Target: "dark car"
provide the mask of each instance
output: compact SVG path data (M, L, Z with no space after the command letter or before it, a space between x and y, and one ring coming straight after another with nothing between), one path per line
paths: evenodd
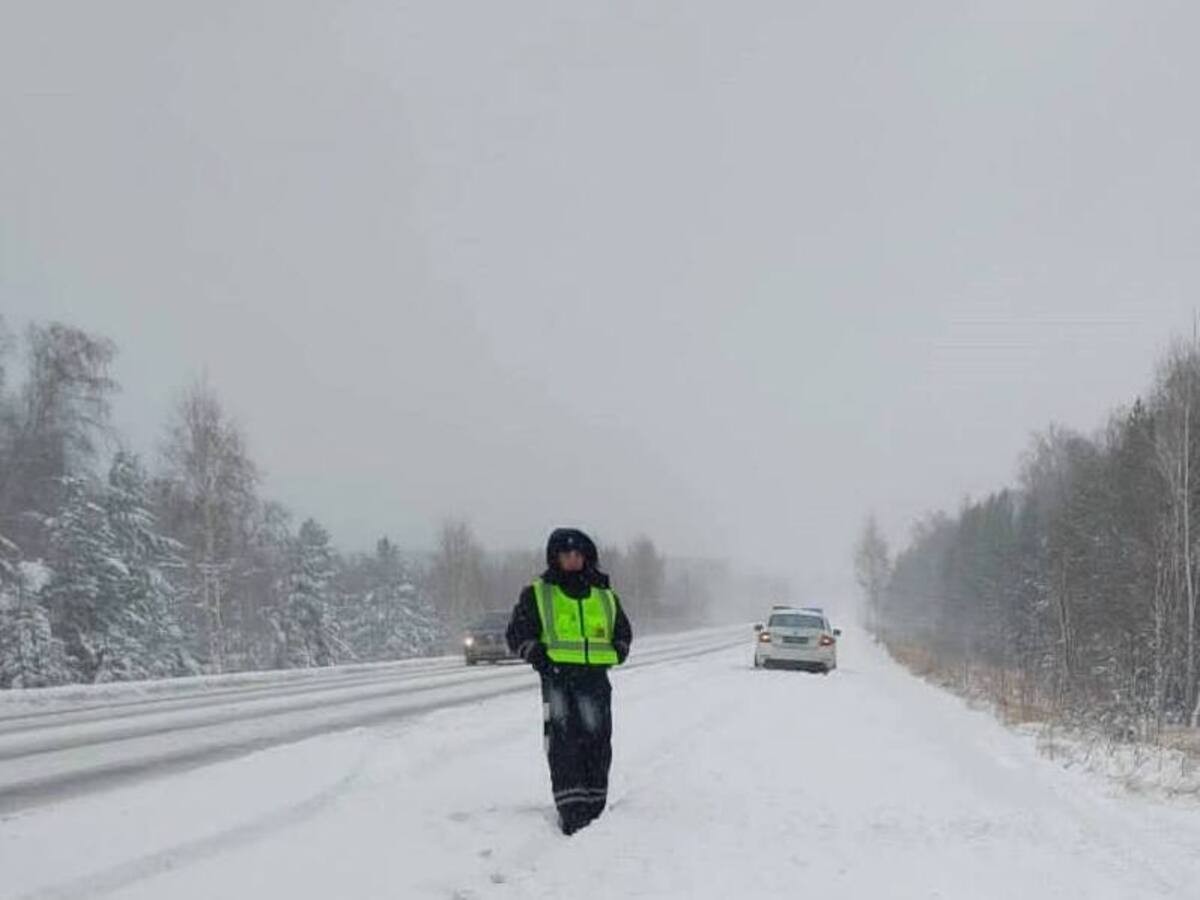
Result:
M508 649L505 636L510 617L509 613L505 611L487 612L473 627L467 629L464 638L464 654L467 665L474 665L481 661L497 662L516 658Z

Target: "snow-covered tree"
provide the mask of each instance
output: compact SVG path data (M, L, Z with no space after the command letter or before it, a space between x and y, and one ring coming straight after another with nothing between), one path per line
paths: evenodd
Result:
M438 536L438 543L429 574L429 585L440 616L452 629L457 630L473 620L485 608L482 595L484 590L483 562L484 552L469 522L459 520L450 520L443 523Z
M63 506L49 522L52 574L41 593L55 635L62 643L73 677L90 682L158 677L195 671L175 618L176 592L166 572L173 562L173 544L158 533L147 505L145 477L135 458L118 453L105 486L78 477L66 480Z
M666 561L650 537L642 534L633 540L622 557L623 568L618 588L626 605L644 621L661 623L668 617L663 604L666 584Z
M874 515L868 517L854 553L854 567L856 580L863 591L866 604L868 628L877 633L879 626L879 609L890 572L889 551L881 530Z
M241 668L265 668L277 665L281 643L278 632L279 612L283 609L289 588L293 540L292 518L290 512L279 503L268 501L261 505L245 555L246 568L243 589L240 593L241 606L236 617L240 633L235 636L239 652L228 657L229 665Z
M245 612L250 539L260 507L256 492L257 472L247 452L241 429L228 417L212 387L200 380L184 393L169 429L164 455L168 467L159 504L165 529L184 546L182 581L191 614L189 628L204 646L196 648L209 670L223 672L230 646L249 627L239 614Z
M70 680L60 643L52 634L49 616L39 601L38 592L50 574L43 565L20 561L17 547L0 535L0 688L38 687L62 683Z
M88 682L96 681L110 664L110 653L125 654L124 635L110 633L120 600L120 586L130 575L118 554L103 505L98 500L94 486L82 478L64 479L64 500L61 509L48 523L53 574L42 592L55 634L62 641L70 669L76 679Z
M159 532L150 505L146 475L136 457L124 452L117 454L111 466L104 502L113 549L124 573L113 586L115 590L105 620L110 648L100 680L157 677L197 672L198 668L185 645L184 636L178 620L179 593L170 576L182 568L179 544Z
M341 639L335 614L336 600L335 590L336 560L327 532L313 519L308 519L301 526L292 546L291 565L282 606L273 612L277 642L276 664L280 667L330 666L347 655L347 649Z
M347 599L342 608L348 641L358 658L375 660L392 659L431 654L440 648L446 637L445 631L427 594L421 590L396 545L385 537L378 541L375 554L354 560L346 577Z
M99 438L108 428L108 399L116 385L107 375L116 349L110 342L66 325L53 323L46 325L31 325L26 332L25 348L28 367L26 377L12 397L0 393L0 530L20 545L27 557L40 558L47 552L46 518L53 515L63 502L67 479L84 475L93 460ZM5 334L0 334L0 352L10 344Z

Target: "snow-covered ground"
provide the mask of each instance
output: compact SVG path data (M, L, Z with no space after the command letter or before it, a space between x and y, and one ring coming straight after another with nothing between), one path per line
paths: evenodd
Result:
M0 819L0 894L6 897L253 898L530 898L587 897L1080 898L1200 897L1200 807L1147 801L1087 773L1066 771L1038 754L1031 738L1008 731L988 715L912 677L852 632L840 646L842 669L828 677L751 668L750 644L615 673L616 752L611 809L597 824L569 840L555 830L541 749L539 700L534 686L464 705L274 747L235 759L34 808Z

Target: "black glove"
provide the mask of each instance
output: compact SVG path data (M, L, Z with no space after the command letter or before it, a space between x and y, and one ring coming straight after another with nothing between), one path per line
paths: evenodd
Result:
M551 661L548 656L546 648L542 643L538 642L531 647L526 654L525 659L538 673L545 674L549 671L552 665Z
M630 645L625 642L614 642L613 647L616 653L618 661L618 665L623 664L627 659L630 649Z

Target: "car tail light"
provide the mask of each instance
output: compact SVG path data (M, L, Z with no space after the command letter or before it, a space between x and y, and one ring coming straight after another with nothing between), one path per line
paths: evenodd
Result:
M766 643L770 642L771 637L769 632L764 631L759 633L759 641Z
M835 643L835 639L828 635L822 635L819 641L819 646L826 647L833 646Z

